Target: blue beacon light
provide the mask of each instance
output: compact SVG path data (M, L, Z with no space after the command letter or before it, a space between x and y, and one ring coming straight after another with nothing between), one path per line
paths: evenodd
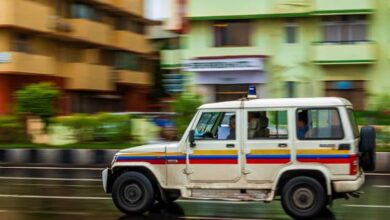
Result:
M248 97L246 98L251 99L255 99L257 98L256 91L256 86L249 86L248 95Z

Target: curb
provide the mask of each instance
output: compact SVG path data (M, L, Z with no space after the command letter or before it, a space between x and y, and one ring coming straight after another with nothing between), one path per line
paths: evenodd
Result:
M119 150L102 150L80 149L0 149L0 164L3 165L29 165L64 166L98 166L100 167L109 166L111 162L113 157Z

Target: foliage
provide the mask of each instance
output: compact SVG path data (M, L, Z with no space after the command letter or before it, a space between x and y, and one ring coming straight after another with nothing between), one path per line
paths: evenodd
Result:
M130 139L131 129L130 117L127 115L116 115L104 113L100 113L102 114L97 115L97 125L94 131L94 136L96 141L106 141L114 143L120 143L128 141Z
M77 142L82 143L92 142L94 139L94 128L96 127L97 123L96 117L87 115L85 114L74 114L76 115L54 118L53 123L62 125L70 128L74 130L74 134L77 141Z
M55 107L54 105L56 101L60 94L59 90L51 83L39 83L37 84L32 84L25 87L17 91L16 92L16 108L17 112L27 114L31 114L39 117L46 122L51 117L55 114Z
M59 117L53 120L54 124L59 124L71 128L74 132L75 137L78 143L105 142L118 143L122 143L130 140L131 129L130 120L129 116L125 115L116 115L104 113L95 115L77 114L63 117Z
M374 106L376 111L385 112L390 110L390 94L383 94L379 95L376 95L375 98L375 103L376 105Z
M25 127L21 120L18 118L14 116L0 116L0 143L22 143L26 142L26 143L30 141L28 136L25 131Z
M191 121L198 108L202 103L200 97L191 93L184 93L177 97L177 98L173 104L173 108L175 112L179 115L175 118L178 134L180 137L185 131L185 130Z

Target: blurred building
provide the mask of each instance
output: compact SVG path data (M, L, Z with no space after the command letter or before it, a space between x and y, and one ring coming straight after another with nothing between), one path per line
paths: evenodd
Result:
M153 73L155 63L151 57L152 48L150 42L146 39L145 27L153 22L144 18L144 0L0 0L0 114L9 113L12 109L14 91L27 84L45 81L51 81L61 88L63 94L60 102L62 113L81 112L118 111L143 111L148 110L150 92L152 87Z
M188 33L181 38L181 49L166 50L161 64L162 68L178 70L190 75L197 91L203 95L205 101L209 102L235 99L246 95L249 85L256 85L259 97L296 97L335 96L344 97L352 101L357 109L370 108L375 96L390 91L390 73L389 46L390 26L386 24L390 19L390 5L388 0L210 0L188 0L188 19L190 23ZM183 0L171 0L179 4Z

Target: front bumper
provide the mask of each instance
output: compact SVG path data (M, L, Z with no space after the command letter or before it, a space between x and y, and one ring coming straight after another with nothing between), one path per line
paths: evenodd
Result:
M342 193L348 193L358 191L363 185L365 181L365 178L363 173L362 172L358 178L354 180L344 181L333 181L333 188L335 192Z
M111 174L111 170L108 168L107 168L102 171L102 182L103 188L106 193L109 193L111 191L109 185L110 178Z

